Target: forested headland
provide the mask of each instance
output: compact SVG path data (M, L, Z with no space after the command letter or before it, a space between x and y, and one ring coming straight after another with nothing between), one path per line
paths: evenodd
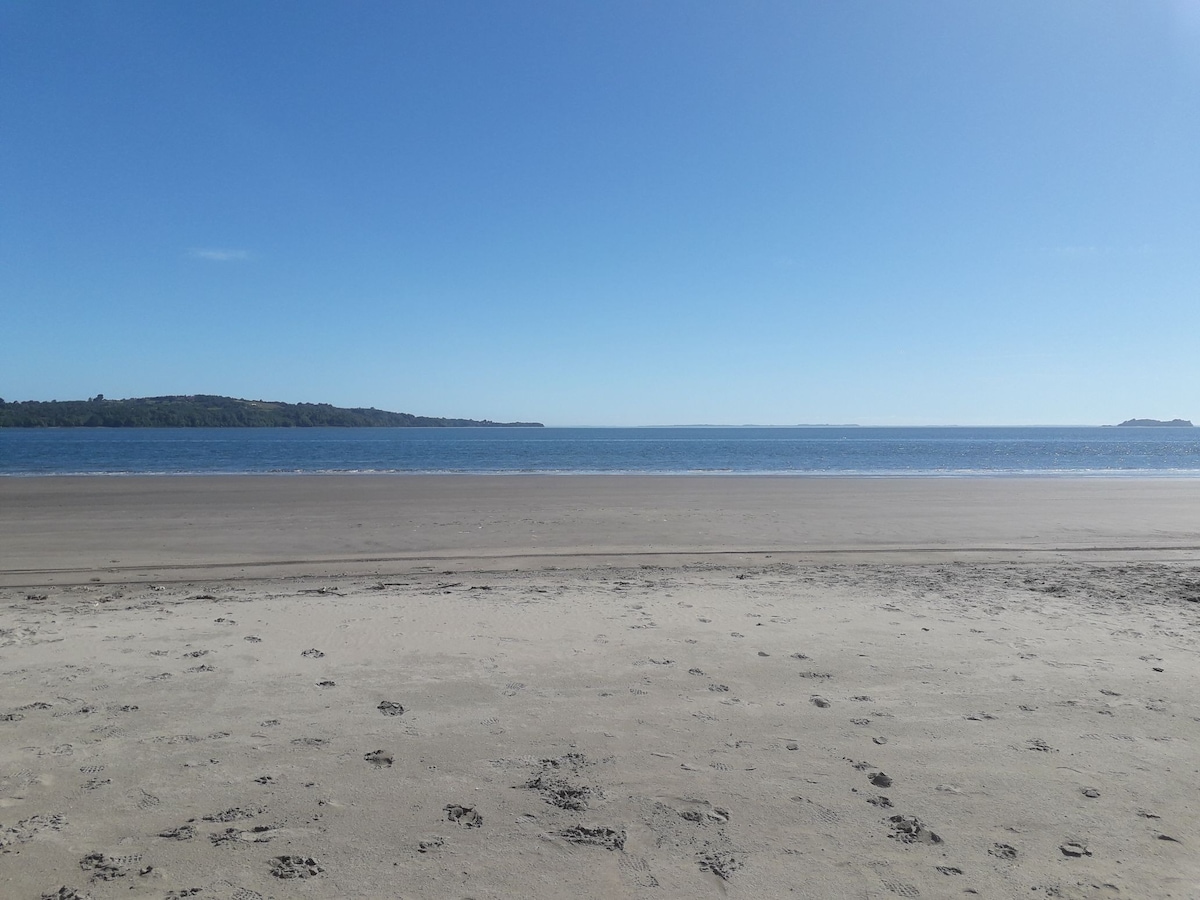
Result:
M87 400L6 402L0 398L0 427L397 427L542 427L541 422L496 422L485 420L420 416L368 408L339 408L329 404L293 403L240 399L209 395L185 395L110 400L99 394Z

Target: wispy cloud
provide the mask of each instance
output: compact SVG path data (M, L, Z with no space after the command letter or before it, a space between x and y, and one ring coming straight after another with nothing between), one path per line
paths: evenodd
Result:
M191 258L219 262L244 261L250 259L249 251L239 249L217 248L192 248L187 252Z

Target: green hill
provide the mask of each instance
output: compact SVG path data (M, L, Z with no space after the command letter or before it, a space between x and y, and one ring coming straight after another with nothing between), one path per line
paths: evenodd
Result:
M170 396L111 400L99 395L91 400L6 402L0 399L0 427L309 427L330 426L353 427L542 427L541 423L523 422L498 423L493 421L419 416L367 408L339 408L328 404L290 403L248 400L208 395Z

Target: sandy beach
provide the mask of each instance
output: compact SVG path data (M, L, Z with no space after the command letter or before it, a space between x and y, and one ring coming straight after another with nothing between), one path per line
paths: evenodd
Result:
M491 898L898 897L1199 898L1200 878L1200 479L863 479L731 476L0 478L0 894L15 898Z

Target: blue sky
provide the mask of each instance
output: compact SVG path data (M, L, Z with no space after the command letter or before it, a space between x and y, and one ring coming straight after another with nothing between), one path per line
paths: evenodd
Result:
M1200 4L1191 0L1005 0L1001 2L645 2L76 2L6 0L0 6L0 393L7 400L206 393L562 425L863 423L868 424L1103 424L1134 416L1200 418Z

